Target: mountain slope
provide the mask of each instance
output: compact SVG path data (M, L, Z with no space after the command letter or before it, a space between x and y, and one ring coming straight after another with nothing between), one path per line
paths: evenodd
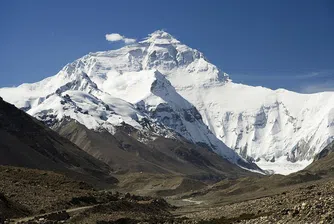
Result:
M126 126L118 127L113 135L106 131L99 132L88 129L83 125L73 120L63 121L55 130L63 136L67 138L76 144L85 151L108 164L116 174L131 173L139 173L164 174L185 176L206 181L213 181L228 178L234 178L251 175L253 174L229 162L218 155L205 148L183 141L159 137L148 143L144 144L136 140L136 135L140 134L139 131L130 126Z
M59 135L22 111L7 103L0 98L0 165L18 166L38 169L55 171L63 173L81 180L86 180L93 183L115 183L116 179L109 175L110 169L107 165L92 157L72 143Z
M90 128L95 129L101 126L107 129L112 133L115 126L119 126L123 122L142 130L146 130L146 137L139 140L144 141L154 139L142 124L143 120L150 122L158 136L173 137L179 135L191 142L204 143L216 152L232 161L240 160L228 148L232 148L245 159L253 159L262 167L266 169L272 169L276 172L287 173L301 169L311 162L314 155L333 140L334 132L334 93L330 92L315 94L300 94L284 90L272 90L261 87L254 87L233 83L227 74L221 71L207 60L202 53L183 44L165 31L156 31L143 41L115 50L91 53L67 65L56 75L34 84L24 84L15 88L0 88L0 95L10 102L38 117L36 110L46 100L46 96L55 94L59 88L62 97L66 97L66 91L77 91L84 92L97 98L100 106L104 104L113 105L113 101L107 102L106 99L115 99L119 102L123 100L128 103L125 114L104 112L103 106L88 108L92 113L97 107L99 115L83 119L78 117L74 110L69 116ZM155 80L163 84L156 88L151 88ZM190 112L193 122L187 122L188 112ZM169 82L164 81L161 76L166 77ZM205 125L209 126L209 131L205 131ZM288 170L281 170L282 166Z
M315 172L334 175L334 141L331 143L323 149L320 153L316 155L313 162L308 166L304 169L309 170Z

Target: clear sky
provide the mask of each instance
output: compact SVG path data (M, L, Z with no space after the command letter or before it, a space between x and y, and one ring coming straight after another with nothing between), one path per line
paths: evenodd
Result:
M67 0L55 1L36 0L32 1L0 0L0 87L18 85L24 82L34 82L55 74L66 64L90 52L113 49L123 46L121 42L108 42L105 38L106 33L119 33L130 38L142 39L157 29L164 29L182 42L203 52L210 61L229 74L234 81L252 85L259 85L275 89L284 88L301 92L314 92L326 90L334 90L334 0L233 0L228 1L222 0L211 1L207 0L176 0L160 1L156 0L86 1Z

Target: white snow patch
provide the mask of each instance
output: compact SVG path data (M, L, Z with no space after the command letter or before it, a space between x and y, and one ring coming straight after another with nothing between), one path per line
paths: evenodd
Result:
M296 172L305 168L310 164L312 163L312 160L306 160L294 162L287 161L286 157L282 157L280 158L274 162L267 161L263 160L263 159L256 163L261 169L269 171L271 173L286 175Z

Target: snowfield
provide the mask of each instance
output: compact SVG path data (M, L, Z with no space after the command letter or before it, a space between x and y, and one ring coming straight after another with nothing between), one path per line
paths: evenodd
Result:
M17 87L0 89L0 97L52 126L66 117L74 119L91 129L98 130L103 128L113 133L115 127L125 123L139 130L148 132L142 122L147 121L155 128L151 137L157 136L172 137L180 136L191 142L203 144L234 163L245 162L242 158L255 161L260 167L277 173L286 174L302 169L312 162L313 156L334 139L334 92L326 92L314 94L301 94L281 89L276 90L233 83L228 75L206 60L202 53L183 44L164 31L156 31L140 42L115 50L91 53L67 65L57 74L36 83L21 85Z

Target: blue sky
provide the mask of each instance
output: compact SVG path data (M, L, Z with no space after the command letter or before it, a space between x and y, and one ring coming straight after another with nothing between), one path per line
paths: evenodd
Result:
M105 40L105 33L119 33L130 38L142 39L157 29L164 29L186 44L203 52L210 61L229 74L234 81L252 85L260 85L275 89L284 88L301 92L314 92L326 90L334 90L334 0L324 0L253 0L209 1L183 0L156 1L150 0L134 1L83 1L46 1L36 0L32 1L2 0L0 4L0 87L18 85L24 82L34 82L55 74L66 64L90 52L113 49L123 46L121 42L112 43Z

